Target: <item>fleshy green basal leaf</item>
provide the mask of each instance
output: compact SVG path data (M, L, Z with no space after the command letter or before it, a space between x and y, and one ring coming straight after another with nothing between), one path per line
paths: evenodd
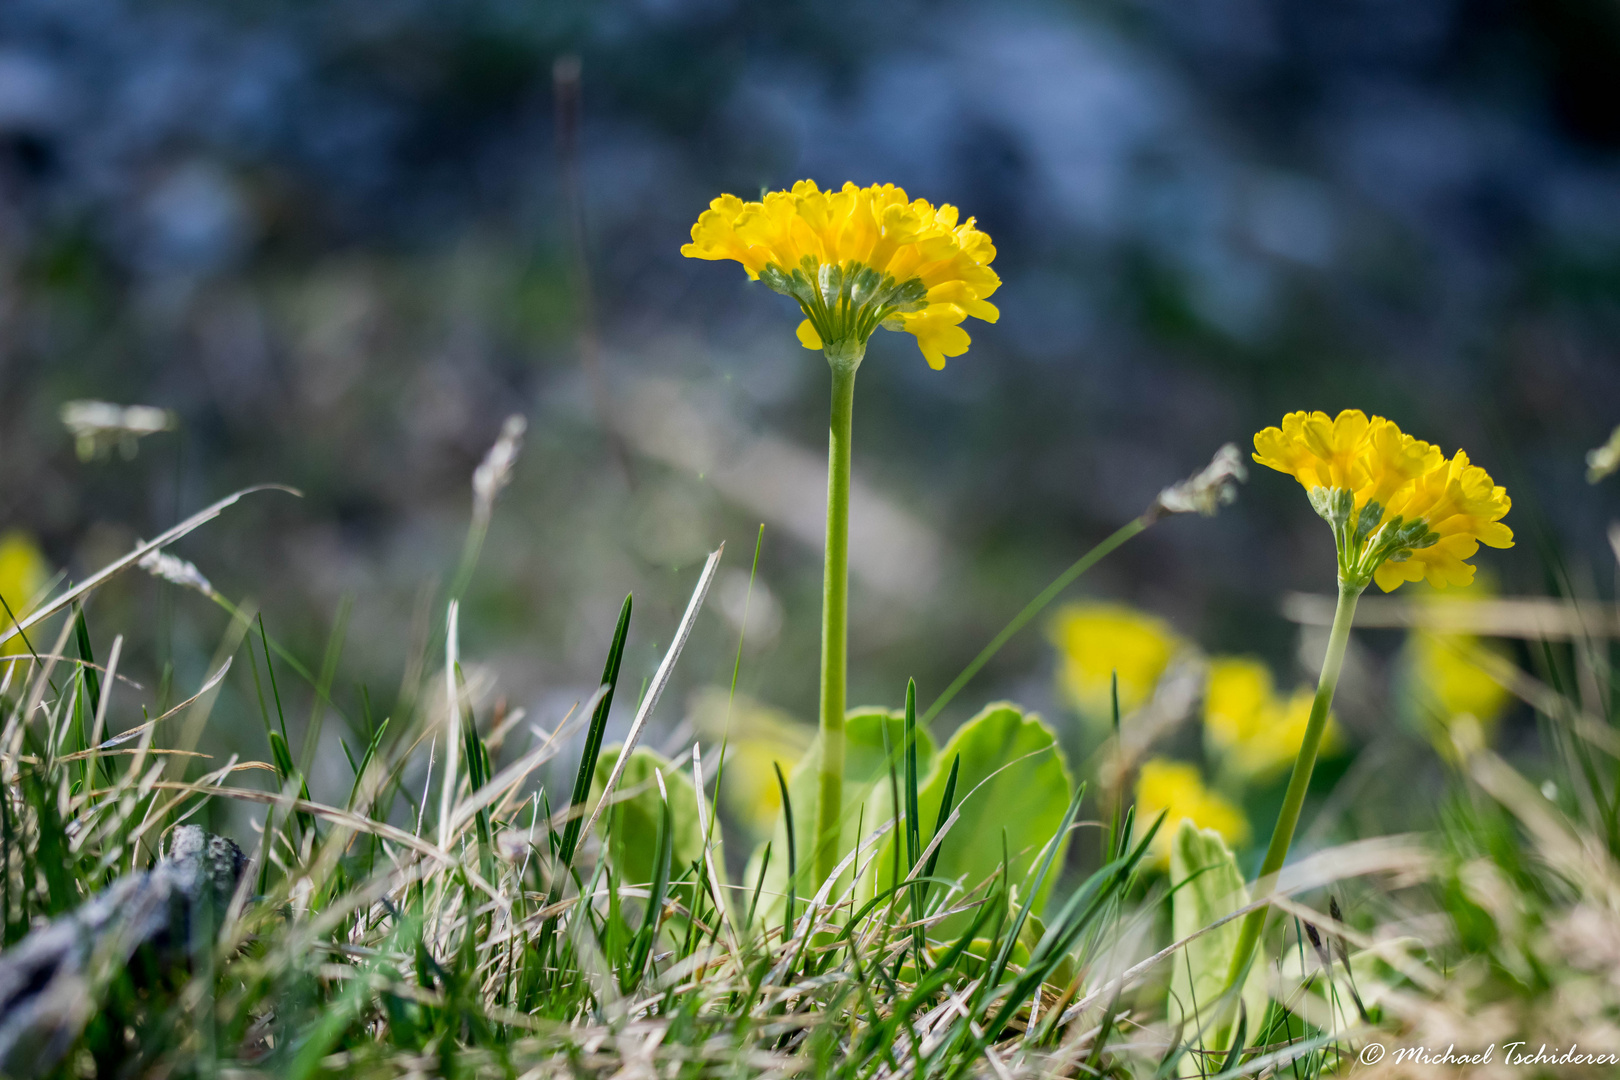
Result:
M1247 904L1250 899L1243 875L1219 833L1211 829L1201 830L1184 818L1173 839L1171 849L1172 925L1174 940L1185 938ZM1223 990L1241 931L1241 920L1232 920L1189 943L1174 961L1169 1009L1171 1023L1185 1022L1184 1036L1198 1049L1197 1033L1211 1024L1217 1000ZM1242 999L1251 1036L1260 1033L1268 1000L1265 972L1258 960L1244 984ZM1179 1076L1198 1076L1202 1054L1187 1053L1179 1063ZM1212 1050L1214 1030L1204 1031L1204 1048Z
M1025 888L1047 845L1060 828L1074 788L1064 755L1052 732L1040 718L1009 703L995 703L988 706L957 730L935 757L935 767L918 790L919 814L924 847L931 843L952 760L961 756L954 802L961 816L942 841L933 878L958 882L970 890L1000 870L1005 849L1014 886ZM893 851L887 839L870 861L862 891L866 897L889 885L893 876ZM941 941L963 932L972 916L959 913L930 928L930 937ZM1056 878L1049 873L1032 909L1039 913ZM1061 867L1069 838L1057 837L1059 848L1052 865ZM949 893L937 886L930 891L931 908Z
M670 886L670 895L686 906L693 901L691 864L703 856L703 837L696 805L697 794L689 776L657 752L640 746L634 748L616 789L616 801L602 817L598 829L607 829L609 863L623 885L644 886L654 880L658 833L661 824L663 795L653 772L661 772L669 800L673 825L672 880L686 879L686 884ZM623 746L613 745L602 749L596 768L588 808L600 800L603 784L618 760Z
M896 776L903 776L904 721L902 712L867 707L852 710L847 714L841 838L838 861L853 849L859 830L867 834L890 817L888 797L891 753ZM821 761L821 741L819 733L792 771L788 783L799 863L795 891L797 911L803 912L805 901L817 891L806 853L812 850L818 807L818 778ZM786 824L780 815L771 838L773 854L765 873L755 922L770 925L781 921L788 881ZM926 730L917 730L918 769L925 775L935 762L935 745ZM751 883L758 881L763 845L754 854L742 880ZM830 895L836 897L847 887L850 875L844 874ZM872 805L880 795L883 801L880 810ZM888 726L887 749L883 727Z

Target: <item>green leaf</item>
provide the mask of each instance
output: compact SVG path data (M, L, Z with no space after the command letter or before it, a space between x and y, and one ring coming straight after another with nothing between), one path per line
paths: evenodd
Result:
M845 768L841 816L840 861L854 848L858 831L869 833L888 819L890 758L897 773L903 769L904 723L902 712L863 706L847 713L845 733ZM807 853L814 851L813 832L819 805L818 777L821 757L821 740L818 734L792 771L788 784L795 828L798 871L794 892L801 906L819 890L820 883L812 882L813 868ZM778 818L771 843L776 854L765 871L756 921L769 925L779 924L784 913L788 880L786 823ZM935 759L935 746L925 729L917 732L918 769L929 770ZM757 881L764 844L752 856L744 880ZM836 897L847 887L850 875L846 872L831 894ZM876 793L882 794L882 807L870 806ZM889 728L886 750L884 727Z
M1175 940L1180 940L1249 903L1245 880L1230 850L1217 831L1199 829L1183 818L1171 846L1172 927ZM1188 944L1176 959L1172 975L1169 1019L1172 1024L1184 1022L1186 1036L1193 1039L1202 1028L1204 1040L1214 1039L1213 1011L1225 984L1241 931L1242 920L1234 919ZM1259 1031L1268 1002L1265 967L1258 958L1243 986L1242 999L1251 1031ZM1188 1053L1179 1064L1181 1076L1197 1076L1203 1055Z
M607 859L622 885L646 887L658 877L658 838L663 819L663 796L654 772L661 773L668 795L672 835L671 861L677 872L704 857L704 837L700 827L696 800L698 796L690 777L657 752L639 745L633 749L615 790L614 801L603 815L597 829L607 830ZM587 815L601 799L603 787L623 749L617 743L601 749L590 791ZM695 895L691 881L669 886L669 894L689 909Z
M931 842L953 760L961 756L955 796L960 817L941 842L933 877L959 881L964 889L972 889L1000 870L1005 835L1012 885L1022 888L1033 873L1047 845L1060 830L1074 788L1064 755L1052 732L1040 718L1008 703L991 704L957 730L935 757L935 767L917 795L920 823L928 827L923 846ZM893 851L887 840L871 861L861 895L868 896L892 884ZM964 911L930 928L931 937L949 939L961 933L971 919ZM1052 872L1043 883L1032 910L1041 911L1056 875ZM884 821L889 816L887 791L880 790L872 800ZM1061 867L1068 844L1067 835L1058 838L1054 866ZM929 895L944 898L949 892L936 887Z

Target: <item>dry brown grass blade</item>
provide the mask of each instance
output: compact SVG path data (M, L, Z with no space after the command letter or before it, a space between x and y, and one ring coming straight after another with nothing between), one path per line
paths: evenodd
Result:
M279 793L175 781L160 781L153 785L157 789L229 798L266 805L285 806L290 809L309 813L358 832L370 834L412 850L443 865L457 867L470 881L493 899L502 899L502 893L482 877L475 869L428 841L396 827L353 812L298 798L285 798Z
M724 543L710 554L671 644L647 689L641 706L624 740L617 759L604 785L601 797L582 830L582 835L590 835L607 801L620 779L641 731L667 685L675 663L684 649L699 611L710 588L724 548Z
M100 695L95 714L92 729L87 744L94 747L100 740L105 727L106 715L113 695L112 692L116 684L115 676L123 648L124 638L121 634L115 637L108 659L108 684Z
M1377 873L1403 873L1426 872L1433 860L1433 852L1415 836L1395 836L1356 841L1318 852L1286 867L1268 883L1266 879L1250 885L1252 895L1258 884L1266 894L1168 946L1129 968L1117 977L1092 990L1065 1011L1061 1022L1067 1023L1080 1016L1089 1007L1139 978L1195 940L1231 921L1273 903L1276 899L1317 888L1341 880Z
M703 767L699 743L694 742L692 752L695 798L700 832L705 838L703 860L715 904L718 910L718 918L725 930L733 953L740 953L741 949L736 929L732 921L729 905L723 892L714 859L715 843L711 841L709 822L705 807Z
M65 763L103 756L127 756L142 753L138 748L130 748L104 749L100 747L95 747L88 750L74 752L56 757L55 761ZM143 752L153 756L167 756L211 760L212 755L196 751L186 751L175 749L166 749L150 748ZM38 760L28 755L24 755L17 760L33 764ZM261 763L249 763L246 767L252 767ZM272 767L264 765L267 769Z
M85 754L110 750L154 728L160 723L177 715L194 704L220 683L231 668L232 659L228 657L225 661L205 683L190 697L172 707L160 716L128 729L109 739L93 746Z
M43 620L55 614L120 572L139 562L146 555L171 544L215 518L246 495L269 490L281 491L302 498L302 492L288 486L274 483L256 485L242 489L220 500L151 540L138 545L129 553L103 568L84 581L25 617L8 631L0 635L0 644L7 642Z
M1358 602L1354 626L1366 628L1419 628L1431 631L1534 640L1568 640L1592 637L1620 637L1620 613L1605 605L1535 597L1520 597L1405 600L1392 597L1368 596ZM1285 595L1281 612L1289 621L1310 626L1331 626L1336 600L1331 596L1293 592Z
M146 690L145 685L118 672L110 671L108 666L83 660L77 656L43 653L28 654L24 653L0 657L0 664L25 664L32 659L60 661L65 661L75 666L88 670L96 671L110 681L114 680L136 690Z

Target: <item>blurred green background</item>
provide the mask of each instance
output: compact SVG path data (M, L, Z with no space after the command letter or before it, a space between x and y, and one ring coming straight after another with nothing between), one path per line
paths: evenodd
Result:
M50 564L78 578L239 485L279 480L305 496L259 495L178 546L225 595L260 606L271 629L314 668L344 596L354 597L336 698L352 716L362 682L385 713L461 554L474 468L512 412L531 426L461 618L464 657L501 697L547 728L593 687L623 593L638 600L626 669L638 683L656 666L709 549L727 543L723 574L659 714L655 745L679 748L693 696L729 679L757 528L766 526L739 687L792 720L814 716L827 382L824 361L795 342L796 311L731 265L682 260L677 250L710 197L791 185L890 182L976 217L998 246L1000 324L972 326L973 350L934 373L903 334L878 336L857 393L851 701L899 704L908 675L928 702L1020 606L1085 549L1144 508L1158 490L1292 409L1362 407L1482 464L1513 493L1517 548L1478 559L1506 594L1566 589L1612 596L1614 487L1587 487L1581 460L1620 417L1620 9L1605 0L1117 0L1089 3L569 2L565 0L12 1L0 7L0 528L36 536ZM1217 518L1168 520L1101 565L1077 590L1145 608L1207 650L1263 655L1287 691L1304 675L1282 594L1332 589L1331 539L1292 480L1268 472ZM204 599L131 575L89 613L100 649L114 631L130 635L124 669L153 691L167 663L186 694L202 679L227 619ZM1016 639L940 719L946 730L987 700L1010 696L1053 717L1079 748L1038 626ZM179 424L124 455L80 461L57 413L81 397L162 406ZM252 684L232 678L203 745L264 755ZM1341 703L1348 728L1374 732L1392 709L1377 689ZM345 783L343 758L323 742L315 785ZM636 697L625 693L614 712L622 732ZM1374 656L1400 637L1365 635Z

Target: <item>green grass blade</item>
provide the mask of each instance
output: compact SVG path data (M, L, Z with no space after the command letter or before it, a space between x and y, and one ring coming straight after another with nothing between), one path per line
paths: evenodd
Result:
M753 890L744 925L745 929L750 928L753 922L766 873L768 869L772 850L771 842L767 841L762 856L760 869L756 879L756 884Z
M587 733L586 742L570 798L569 818L564 828L558 854L564 873L560 874L554 891L558 890L567 870L571 865L584 820L583 810L588 797L619 675L632 611L632 596L627 595L622 605L600 684L609 687L593 713Z
M793 815L790 794L779 765L774 760L772 764L780 794L786 826L786 834L788 845L788 863L787 890L785 902L784 939L791 937L796 897L797 858Z

